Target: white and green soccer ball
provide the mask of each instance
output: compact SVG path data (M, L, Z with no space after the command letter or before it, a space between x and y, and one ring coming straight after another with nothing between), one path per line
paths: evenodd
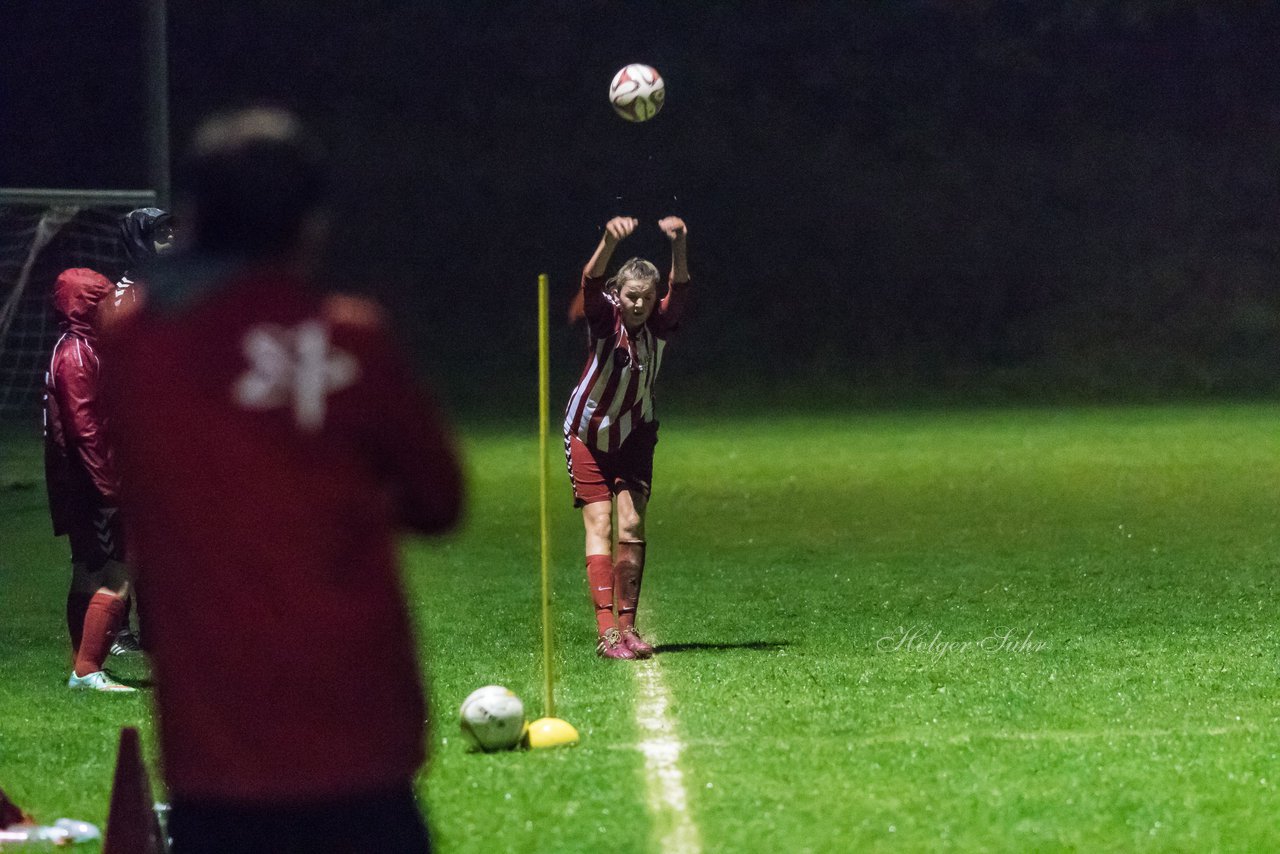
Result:
M519 697L507 688L497 685L488 685L474 691L463 702L460 709L460 723L463 736L473 748L485 751L509 750L517 746L523 737L525 726L524 707Z
M630 122L644 122L654 117L662 108L665 98L665 84L657 70L645 64L634 63L623 67L614 75L609 88L609 100L618 115Z

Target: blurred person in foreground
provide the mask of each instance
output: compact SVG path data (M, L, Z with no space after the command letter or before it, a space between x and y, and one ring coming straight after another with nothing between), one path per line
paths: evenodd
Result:
M106 345L119 370L112 373L128 531L136 544L136 574L148 592L147 647L152 655L164 776L170 794L173 852L421 852L431 848L412 785L424 757L425 706L415 643L397 566L397 530L439 534L458 523L464 486L450 433L392 342L383 312L364 300L325 294L314 270L326 232L326 177L320 147L290 113L259 108L212 118L198 129L180 175L176 216L183 224L179 251L143 272L149 285L144 306L112 329Z

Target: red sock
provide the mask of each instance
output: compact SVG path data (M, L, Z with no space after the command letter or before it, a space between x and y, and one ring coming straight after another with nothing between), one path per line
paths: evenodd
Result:
M640 593L645 557L645 542L640 540L619 541L617 548L618 559L614 567L614 583L618 599L618 623L621 630L634 628Z
M81 644L86 613L91 599L91 594L73 590L68 592L66 603L66 617L68 630L72 645L73 658L77 655Z
M587 577L596 617L599 634L603 634L606 630L615 626L613 595L614 594L613 565L609 555L588 555L586 559Z
M112 642L122 623L125 609L122 599L109 591L101 590L94 594L88 605L84 623L83 637L75 663L76 676L84 676L102 669Z

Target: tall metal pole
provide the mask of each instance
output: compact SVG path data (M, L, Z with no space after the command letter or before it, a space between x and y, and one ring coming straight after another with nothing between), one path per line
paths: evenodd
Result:
M550 548L548 505L549 499L549 321L548 303L549 279L545 273L538 276L538 306L537 310L539 358L539 411L540 433L539 450L541 593L543 640L544 714L547 718L555 717L554 688L554 667L549 558Z
M157 206L169 210L171 202L170 146L169 125L169 74L166 0L145 0L145 28L144 53L146 60L148 179L157 196Z
M549 281L546 273L538 276L539 404L539 449L541 585L543 641L544 704L545 716L527 725L524 742L531 748L548 748L578 744L579 733L571 724L555 716L553 635L551 618L550 551L548 496L549 476L549 318L548 306Z

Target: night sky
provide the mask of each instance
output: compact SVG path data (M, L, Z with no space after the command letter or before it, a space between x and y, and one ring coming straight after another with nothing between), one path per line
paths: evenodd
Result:
M1113 2L465 3L385 2L311 3L171 0L171 114L175 150L210 110L262 101L295 107L327 139L338 174L336 241L327 266L337 284L374 294L395 309L404 336L455 397L476 379L522 383L534 371L533 309L535 274L551 273L558 320L606 218L624 212L646 220L645 231L619 252L646 255L666 269L666 247L653 222L670 212L687 218L698 303L672 364L673 383L688 390L773 384L951 391L962 398L1274 393L1280 345L1276 220L1280 166L1280 10L1272 3ZM0 185L134 187L146 184L141 10L125 1L9 0L5 3ZM605 94L614 70L631 61L657 66L667 82L666 108L647 125L629 125L611 112ZM569 379L578 367L581 331L560 324L555 338L557 373Z

